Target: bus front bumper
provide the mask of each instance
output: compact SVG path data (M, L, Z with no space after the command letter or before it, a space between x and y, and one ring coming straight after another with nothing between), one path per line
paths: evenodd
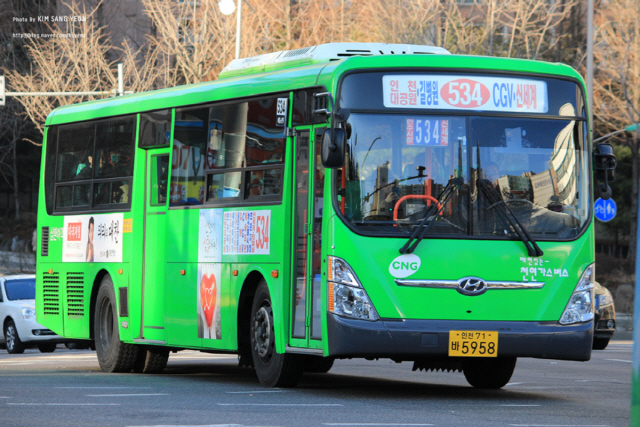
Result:
M373 322L343 318L328 312L327 323L329 357L372 357L389 358L397 360L414 360L418 358L448 356L449 330L478 331L498 331L498 356L503 357L526 357L565 360L586 361L590 359L593 340L593 322L566 326L553 322L489 321L427 320L396 320L384 319Z

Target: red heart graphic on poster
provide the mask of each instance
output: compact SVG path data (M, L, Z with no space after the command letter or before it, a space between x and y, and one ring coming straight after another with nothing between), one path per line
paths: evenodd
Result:
M208 327L211 327L213 318L214 310L216 306L217 292L216 281L214 274L203 275L201 281L200 289L201 303L202 308L205 315L205 319Z

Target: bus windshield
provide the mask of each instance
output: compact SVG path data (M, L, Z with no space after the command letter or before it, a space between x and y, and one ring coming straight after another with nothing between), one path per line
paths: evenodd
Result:
M344 125L348 133L347 162L337 181L338 204L346 221L362 234L406 236L414 231L424 218L431 204L436 204L439 212L428 229L429 236L476 236L486 238L515 238L517 234L509 217L515 217L535 240L563 240L576 238L589 219L588 159L583 140L585 121L577 120L575 107L567 102L556 117L546 117L426 114L422 111L403 113L353 112ZM440 199L447 185L453 185L453 191L446 201Z

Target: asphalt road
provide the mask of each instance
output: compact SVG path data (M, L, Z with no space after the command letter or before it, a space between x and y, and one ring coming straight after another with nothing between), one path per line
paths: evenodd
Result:
M397 364L391 361L339 360L328 374L307 374L296 389L264 389L258 382L252 370L237 367L237 358L189 351L173 354L163 375L107 374L101 372L93 351L70 351L60 345L54 354L42 354L35 350L28 350L22 355L11 355L0 349L0 426L303 426L507 426L511 427L538 426L629 426L632 342L613 341L605 351L594 351L591 361L585 363L527 359L519 359L511 382L501 391L484 391L470 388L461 373L412 372L410 363Z

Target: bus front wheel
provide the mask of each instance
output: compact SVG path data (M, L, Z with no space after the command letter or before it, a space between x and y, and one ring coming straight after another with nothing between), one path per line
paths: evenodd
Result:
M250 345L256 373L261 384L267 387L294 387L299 382L304 370L304 362L299 355L291 354L278 354L275 349L275 336L272 304L267 284L263 279L257 289L253 301L250 322Z
M505 386L511 378L515 368L517 358L494 358L490 359L484 358L475 358L464 361L462 366L464 375L470 385L476 388L491 389L499 389Z
M95 313L94 330L95 343L99 364L102 370L106 372L130 372L133 368L136 361L138 349L135 345L123 343L119 338L115 293L112 280L110 276L106 275L101 282L97 296Z

